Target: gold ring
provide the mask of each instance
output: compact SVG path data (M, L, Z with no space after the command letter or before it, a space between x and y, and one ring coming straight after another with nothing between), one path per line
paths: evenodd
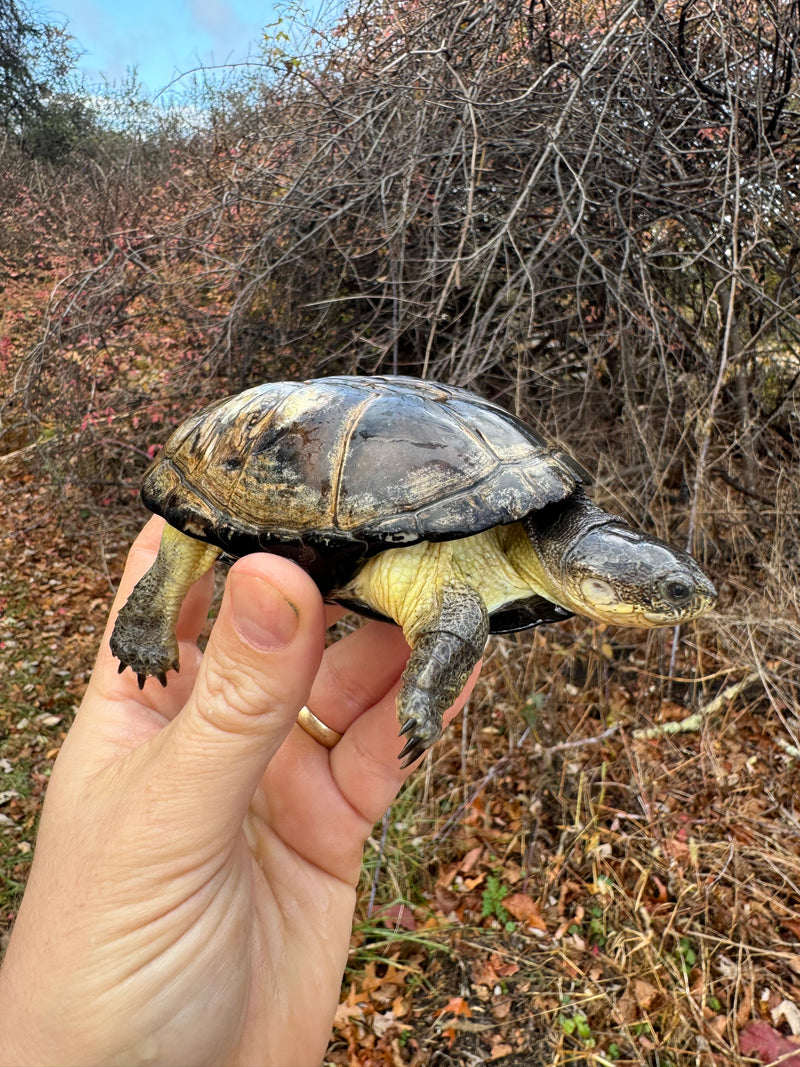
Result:
M344 735L323 723L308 707L303 706L298 715L297 724L312 738L322 746L332 750Z

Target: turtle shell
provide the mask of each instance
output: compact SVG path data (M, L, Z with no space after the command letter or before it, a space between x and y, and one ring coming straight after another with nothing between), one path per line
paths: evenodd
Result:
M575 460L504 409L461 388L406 377L333 377L301 381L263 384L213 404L188 419L174 433L145 476L142 492L144 504L182 532L218 546L231 557L265 549L290 557L307 569L325 594L348 579L360 561L385 550L419 542L455 539L522 519L530 513L569 496L588 475Z

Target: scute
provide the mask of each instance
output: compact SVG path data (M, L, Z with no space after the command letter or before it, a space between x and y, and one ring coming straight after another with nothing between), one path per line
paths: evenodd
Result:
M145 477L142 493L145 504L183 532L215 544L234 556L261 549L281 550L294 558L315 559L319 571L329 562L345 569L355 560L403 544L462 537L517 520L572 493L584 472L574 460L500 407L458 388L401 377L332 377L301 382L281 382L262 385L216 403L193 416L176 431Z

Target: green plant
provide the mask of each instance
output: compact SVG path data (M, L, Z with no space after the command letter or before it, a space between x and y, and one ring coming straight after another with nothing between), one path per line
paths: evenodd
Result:
M509 887L502 885L499 878L494 875L489 875L482 896L482 916L495 918L504 925L508 931L513 931L514 923L510 920L508 910L502 905L502 901L510 892Z
M546 694L542 692L538 692L531 695L520 710L520 715L527 726L534 727L539 721L546 705Z
M697 955L690 941L682 937L679 941L675 951L675 955L679 962L683 970L687 973L691 970L697 961Z
M604 915L603 909L598 905L594 905L589 910L589 943L601 947L605 945L607 938Z
M593 1048L596 1044L596 1040L593 1035L588 1019L584 1012L578 1011L573 1015L569 1016L562 1013L558 1017L558 1023L566 1035L577 1037L583 1044L585 1048Z

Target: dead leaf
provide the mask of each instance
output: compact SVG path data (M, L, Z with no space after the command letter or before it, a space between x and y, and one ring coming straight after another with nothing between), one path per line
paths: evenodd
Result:
M437 880L436 885L436 889L449 889L456 876L459 872L460 868L459 864L456 863L451 865L448 869L443 872Z
M726 1033L728 1021L726 1015L712 1015L706 1020L706 1026L721 1039Z
M741 1002L735 1016L735 1021L737 1028L741 1029L750 1017L752 1010L753 1002L752 991L749 985L745 985Z
M474 985L493 987L519 971L519 965L512 961L504 962L500 954L494 953L488 959L476 960L471 969L471 979Z
M484 849L483 845L478 845L465 854L457 869L463 874L469 873L483 854Z
M784 999L776 1007L771 1010L771 1017L774 1024L778 1025L782 1019L789 1027L793 1037L800 1036L800 1010L794 1002Z
M452 997L444 1008L440 1009L436 1014L437 1018L445 1014L452 1014L456 1016L464 1015L468 1017L471 1016L471 1010L469 1005L465 999L461 997Z
M453 1028L447 1028L442 1030L442 1035L447 1039L447 1043L448 1049L452 1047L456 1039L456 1030Z
M687 713L684 706L664 699L660 704L657 717L657 721L661 723L675 721L679 721L685 717Z
M386 921L387 925L414 932L417 928L417 923L414 914L408 906L399 902L382 909L377 913L376 917Z
M800 1067L800 1050L798 1044L782 1035L766 1022L758 1021L749 1024L740 1034L740 1047L743 1055L751 1055L756 1054L766 1064L770 1064L776 1060L780 1060L781 1067Z
M674 858L679 861L688 859L690 855L690 847L679 835L683 834L684 830L680 830L678 835L675 835L668 839L664 844L665 851Z
M505 1019L510 1015L512 1004L512 1000L510 996L500 996L493 999L491 1005L491 1011L492 1015L496 1020L501 1021Z
M345 1028L353 1018L364 1018L364 1011L362 1006L357 1004L351 1004L346 1001L338 1004L335 1014L333 1024L334 1028Z
M503 899L503 906L514 919L536 929L547 932L547 926L542 916L538 902L526 894L520 893L513 893Z
M437 884L434 891L436 902L439 909L444 915L448 915L455 910L459 902L460 898L458 894L451 891L445 887Z
M509 1055L514 1051L512 1046L507 1044L497 1044L492 1047L490 1055L490 1060L495 1060Z
M632 982L634 996L639 1007L644 1011L649 1011L658 995L658 990L645 980L637 979Z
M397 996L392 1003L392 1012L395 1018L400 1019L409 1013L411 1005L401 996Z
M638 1005L631 991L627 990L618 1000L613 1010L614 1018L621 1024L630 1024L636 1021L639 1016L639 1012Z
M387 1012L374 1015L370 1021L370 1025L374 1033L379 1037L385 1036L387 1032L396 1026L396 1019L392 1011Z

